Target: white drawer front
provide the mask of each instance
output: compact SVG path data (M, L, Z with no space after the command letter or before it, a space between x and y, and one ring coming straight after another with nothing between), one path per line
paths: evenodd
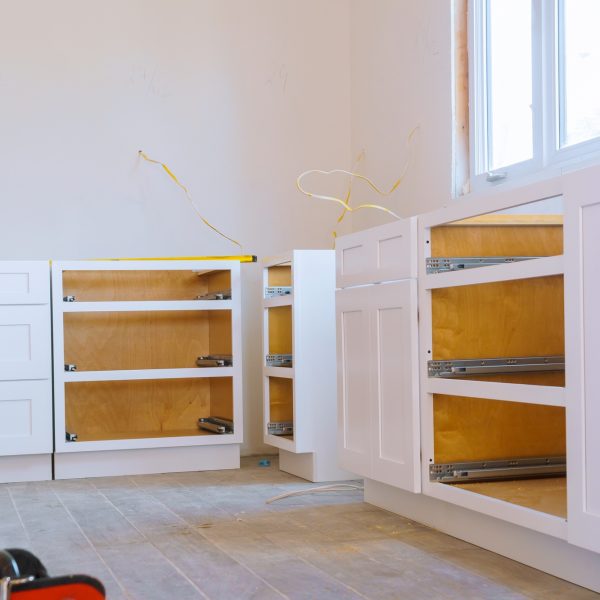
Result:
M342 288L372 283L398 280L416 277L416 218L410 218L340 237L336 242L336 287Z
M51 345L50 312L49 306L0 306L0 380L47 379L51 377Z
M52 407L51 384L49 380L25 381L0 382L0 455L39 454L52 452Z
M50 304L50 278L49 263L45 261L0 261L0 305L37 304Z

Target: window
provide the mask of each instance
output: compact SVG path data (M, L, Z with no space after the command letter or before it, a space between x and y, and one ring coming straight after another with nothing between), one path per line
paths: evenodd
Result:
M562 167L588 160L600 160L600 36L597 31L600 20L600 0L471 0L469 7L470 30L469 53L471 156L471 182L473 189L554 167Z

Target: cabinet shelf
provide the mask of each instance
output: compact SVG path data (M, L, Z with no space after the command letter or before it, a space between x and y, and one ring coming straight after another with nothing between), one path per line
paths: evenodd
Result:
M233 376L234 371L233 367L200 368L197 367L193 368L167 369L116 370L94 371L84 371L64 372L64 382L107 381L153 380L160 379L168 379L209 378Z
M79 302L64 302L61 308L63 313L120 312L161 311L172 311L176 310L197 311L224 310L231 310L232 306L232 300L187 300L185 301L125 301Z

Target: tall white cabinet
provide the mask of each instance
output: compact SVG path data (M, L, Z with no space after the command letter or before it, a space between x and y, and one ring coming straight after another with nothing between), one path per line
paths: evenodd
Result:
M354 474L339 468L336 449L335 309L334 305L335 283L335 256L333 250L294 250L287 254L264 262L263 274L263 341L264 355L263 378L264 402L264 442L279 449L279 463L282 470L315 482L349 479Z
M336 245L337 273L336 310L338 361L338 445L342 466L363 476L414 492L420 491L420 480L418 388L416 259L415 255L416 219L407 219L381 227L340 237Z
M0 261L0 483L52 479L52 406L50 289L49 266L48 261Z
M238 468L243 429L240 265L237 261L183 260L179 261L118 261L54 262L52 266L54 338L55 444L55 477L60 478L176 471ZM219 419L213 431L200 419Z

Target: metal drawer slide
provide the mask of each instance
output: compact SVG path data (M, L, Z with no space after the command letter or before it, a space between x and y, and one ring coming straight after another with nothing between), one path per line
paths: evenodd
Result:
M429 469L430 481L435 482L450 483L492 481L566 476L566 456L559 457L511 459L489 461L440 464L431 464Z
M499 358L468 359L437 361L432 360L428 361L428 377L453 378L484 374L547 371L565 371L565 357L561 355L521 357Z
M265 288L265 292L264 294L265 298L270 298L282 296L291 295L292 291L292 286L270 286Z
M293 354L267 354L266 357L266 365L269 367L286 367L291 368L293 365Z
M517 262L539 258L535 256L501 256L497 257L432 257L426 258L426 274L432 274L490 266L501 264Z

